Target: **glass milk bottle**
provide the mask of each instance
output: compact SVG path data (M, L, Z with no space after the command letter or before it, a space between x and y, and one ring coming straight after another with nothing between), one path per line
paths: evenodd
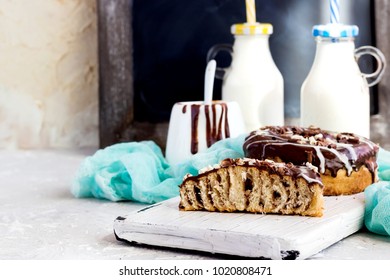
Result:
M382 76L385 66L385 59L382 53L374 47L366 46L355 50L354 37L358 36L358 27L353 25L330 24L326 25L313 26L313 35L316 41L316 52L314 61L311 69L301 88L301 126L307 126L314 125L323 129L330 130L337 132L348 132L355 133L362 136L369 137L370 133L370 108L369 87L378 83ZM372 55L377 61L377 70L373 73L369 74L361 73L360 69L357 62L360 57L367 54ZM372 80L368 84L368 78Z
M245 22L244 24L236 24L231 27L231 32L235 38L233 46L227 45L217 45L211 48L208 54L208 60L214 59L219 51L228 51L232 57L232 61L230 67L226 69L217 68L217 78L223 79L222 90L222 99L225 101L236 101L240 106L247 131L251 131L266 125L284 125L284 83L283 78L274 61L271 54L269 44L269 37L273 31L273 27L271 24L261 23L250 24Z

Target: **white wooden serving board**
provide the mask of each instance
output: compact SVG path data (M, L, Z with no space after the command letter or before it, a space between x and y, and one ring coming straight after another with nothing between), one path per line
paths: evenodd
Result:
M254 258L281 259L304 259L309 257L361 229L364 216L364 192L356 195L332 197L325 197L325 207L324 216L319 218L313 217L291 216L268 214L236 213L222 213L199 211L178 211L179 196L163 202L155 204L116 219L114 223L114 232L118 240L133 242L144 244L201 251Z

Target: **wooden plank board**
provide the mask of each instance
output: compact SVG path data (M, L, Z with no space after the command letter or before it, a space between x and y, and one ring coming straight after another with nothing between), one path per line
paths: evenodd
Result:
M364 210L364 193L355 195L332 197L325 197L325 207L324 216L320 218L266 214L238 213L221 213L201 211L178 211L179 196L166 201L149 206L116 219L114 223L114 231L118 239L144 244L167 247L193 250L255 258L284 259L305 259L315 254L359 230L363 226Z

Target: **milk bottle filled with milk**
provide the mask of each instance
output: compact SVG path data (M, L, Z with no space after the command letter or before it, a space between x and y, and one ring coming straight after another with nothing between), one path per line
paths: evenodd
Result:
M370 133L370 112L369 87L377 84L380 80L386 65L384 55L376 48L370 46L366 46L356 49L355 48L354 38L358 35L358 27L354 25L345 25L337 23L332 23L325 25L318 25L313 27L313 35L316 41L316 53L312 67L308 75L301 88L301 125L305 126L314 125L324 129L342 132L350 132L358 134L362 136L369 137ZM377 60L377 70L373 73L369 74L361 73L360 69L357 62L360 57L367 54L371 55Z
M231 31L235 36L235 39L231 53L232 55L232 61L230 66L223 75L222 94L223 101L236 101L240 106L244 119L247 131L255 130L265 125L284 125L284 83L283 78L272 57L269 46L269 37L273 29L271 24L259 24L236 24L232 26ZM230 50L224 45L215 45L209 52L208 59L213 59L220 50Z
M273 26L268 23L260 23L256 21L254 1L246 0L247 23L235 24L231 26L231 32L234 36L234 42L233 47L227 44L223 44L214 46L209 50L207 58L208 61L215 58L220 51L228 51L232 57L232 61L230 67L226 69L217 68L217 78L223 79L222 90L222 99L225 101L236 101L240 106L247 131L251 131L266 125L284 125L284 83L283 78L272 57L269 45L269 38L273 31Z

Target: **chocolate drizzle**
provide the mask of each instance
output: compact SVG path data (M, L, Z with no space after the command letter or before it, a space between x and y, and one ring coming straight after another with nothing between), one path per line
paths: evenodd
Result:
M199 149L199 119L202 105L204 106L204 110L206 125L205 129L206 129L205 137L207 147L209 147L221 139L230 137L230 131L228 119L228 109L226 103L213 103L210 105L206 105L194 104L190 105L191 107L191 153L196 154ZM221 108L221 112L218 116L217 107L218 106ZM183 114L187 112L185 105L182 110Z
M247 137L243 147L245 152L246 157L261 159L273 159L278 158L283 161L287 162L291 162L297 165L304 164L308 162L318 168L321 175L328 169L332 176L336 177L338 169L345 168L349 177L352 171L356 171L362 166L366 166L371 173L374 183L375 177L375 171L377 167L376 158L379 147L368 139L351 133L338 133L327 131L314 127L305 128L292 126L268 126L252 132Z
M198 149L199 140L198 139L198 128L200 105L193 104L192 106L191 104L191 153L193 154L197 153Z

